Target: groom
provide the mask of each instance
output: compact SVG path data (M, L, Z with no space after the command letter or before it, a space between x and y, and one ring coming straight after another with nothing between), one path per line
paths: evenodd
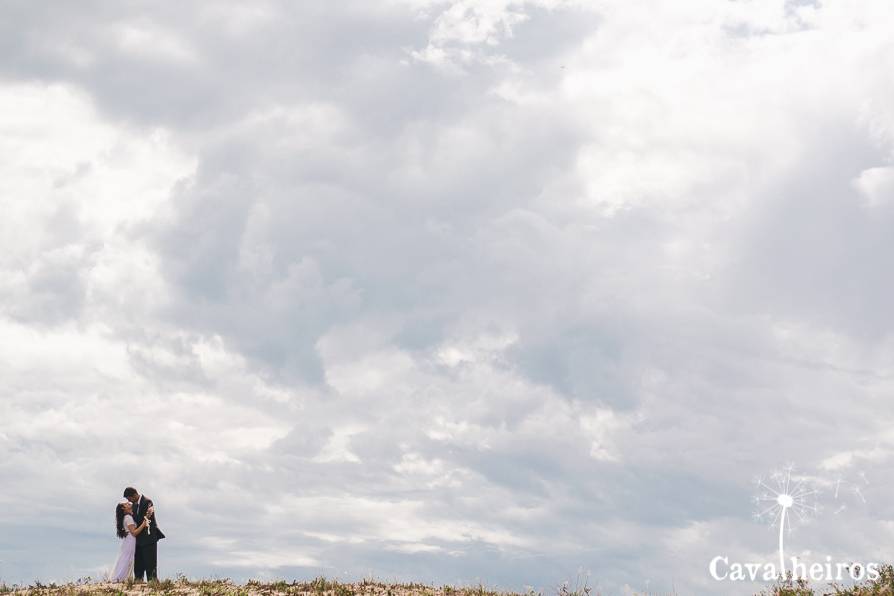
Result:
M142 581L145 574L147 580L157 580L157 542L165 537L164 533L158 528L152 500L141 494L133 487L127 487L122 495L133 504L133 517L138 528L142 524L143 518L148 518L150 522L149 528L136 536L136 542L134 562L134 576L137 581Z

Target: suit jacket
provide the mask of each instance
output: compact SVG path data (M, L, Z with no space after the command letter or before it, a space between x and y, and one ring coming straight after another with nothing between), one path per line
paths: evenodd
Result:
M156 515L153 514L150 518L151 524L151 534L145 529L136 536L136 545L153 544L166 537L158 526ZM148 509L153 505L152 500L142 494L138 503L133 505L134 519L137 526L141 525Z

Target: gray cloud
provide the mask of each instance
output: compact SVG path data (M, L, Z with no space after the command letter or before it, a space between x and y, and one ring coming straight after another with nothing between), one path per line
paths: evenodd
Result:
M156 499L169 540L162 544L162 572L246 577L377 577L550 589L584 569L606 594L651 589L716 594L705 567L714 554L772 558L774 542L751 518L752 477L791 459L821 483L866 481L867 505L848 492L848 522L866 530L864 539L845 529L838 499L830 503L822 522L799 530L792 543L803 551L890 560L888 475L891 462L889 256L891 205L885 194L894 138L887 60L891 18L865 6L770 3L764 13L726 5L640 9L627 3L540 2L360 2L331 7L260 2L242 10L192 2L178 7L101 4L38 9L29 3L8 3L0 20L0 144L10 159L0 167L0 188L8 215L0 224L0 380L0 521L0 580L58 580L99 574L115 555L110 508L124 486L133 483Z

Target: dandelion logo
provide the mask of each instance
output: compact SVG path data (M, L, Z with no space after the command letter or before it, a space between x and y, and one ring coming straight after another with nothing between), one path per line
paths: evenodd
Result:
M753 498L755 509L754 517L759 521L769 523L770 527L778 529L779 566L772 562L742 561L731 559L725 554L716 555L708 562L708 571L712 578L718 581L775 580L788 577L821 581L840 581L847 575L856 582L866 578L874 581L880 577L880 566L877 562L859 563L852 561L834 561L830 555L825 555L825 561L804 561L794 556L790 558L791 569L787 571L785 561L785 535L791 533L794 527L811 519L819 513L818 499L819 491L815 489L810 478L794 474L794 465L789 465L763 478L756 478L757 493ZM834 486L834 497L837 501L840 496L852 491L856 498L865 503L862 488L870 484L862 473L860 482L848 487L842 478Z
M786 533L791 533L793 526L807 521L818 514L818 507L816 500L818 493L808 482L806 478L793 475L794 465L789 465L782 469L772 472L766 480L762 478L757 479L758 494L753 498L757 509L755 516L759 521L768 522L772 528L778 527L779 533L778 543L780 567L779 572L781 577L785 577L784 537Z

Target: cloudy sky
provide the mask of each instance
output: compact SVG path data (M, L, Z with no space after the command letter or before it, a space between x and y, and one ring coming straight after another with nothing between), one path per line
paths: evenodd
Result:
M894 18L888 1L368 0L329 2L92 2L39 4L12 0L0 7L0 580L11 582L97 577L115 561L113 506L129 483L155 499L168 539L160 544L160 574L245 578L364 577L552 589L581 575L609 595L644 589L717 594L706 563L718 553L740 560L775 560L775 533L752 519L755 477L791 462L825 492L823 512L787 540L794 555L894 561L894 347Z

